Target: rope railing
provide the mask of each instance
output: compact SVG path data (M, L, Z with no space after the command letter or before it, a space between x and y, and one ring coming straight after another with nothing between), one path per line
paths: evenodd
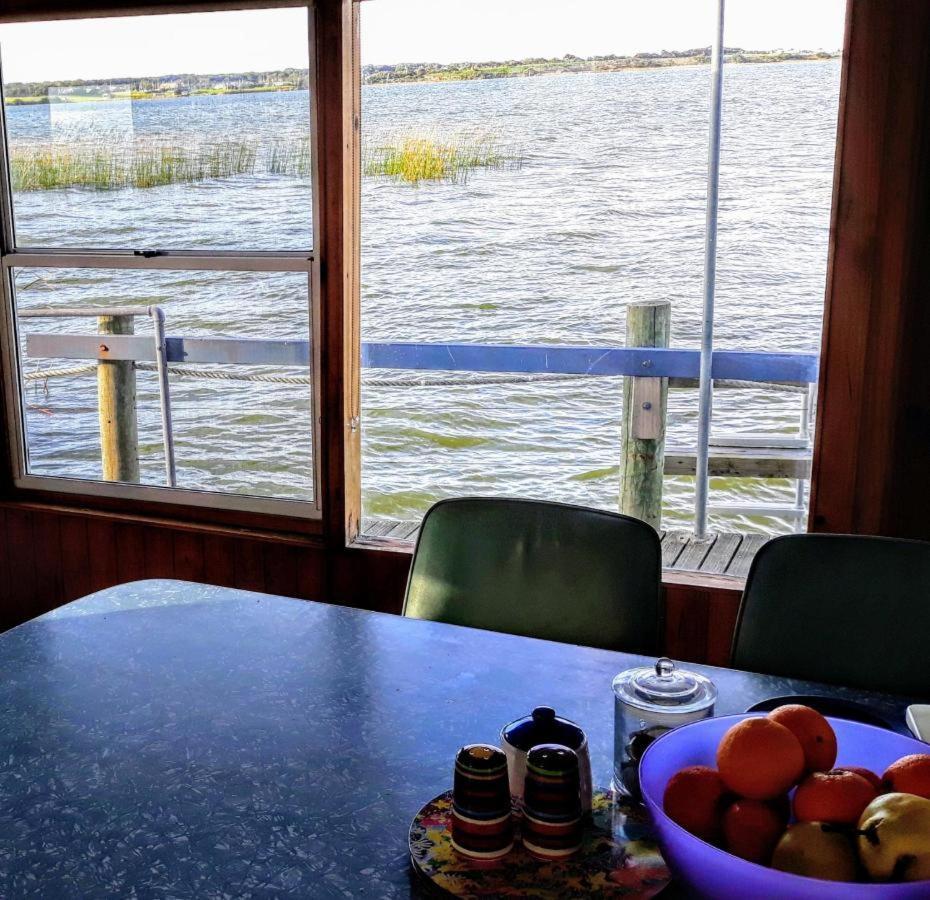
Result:
M363 377L364 387L449 387L571 382L624 377L616 375L589 376L574 374L517 373L509 374L460 373L455 376L430 377L424 376L392 378ZM310 376L293 376L252 373L238 373L188 367L169 364L168 375L174 377L295 385L310 385ZM775 382L758 382L727 379L714 381L715 387L766 390L802 394L807 392L807 386ZM95 363L89 365L48 369L37 369L24 374L24 380L31 382L42 382L54 378L73 377L95 373L98 367ZM137 361L137 370L157 372L157 365ZM670 388L696 387L696 385L676 383L672 378Z

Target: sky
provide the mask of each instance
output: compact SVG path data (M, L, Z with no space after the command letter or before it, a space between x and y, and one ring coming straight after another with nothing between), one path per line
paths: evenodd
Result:
M619 54L707 46L712 40L715 0L368 0L362 6L362 57L364 63L487 61L542 56ZM185 72L199 74L265 70L308 66L307 15L301 8L2 25L0 43L5 81L49 81L70 79L135 77ZM727 0L725 44L750 49L841 49L845 0Z

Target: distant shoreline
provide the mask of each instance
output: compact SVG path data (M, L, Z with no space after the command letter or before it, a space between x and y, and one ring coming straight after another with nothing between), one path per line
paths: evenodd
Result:
M120 100L142 101L186 98L192 96L217 96L265 93L292 92L307 89L288 86L272 87L240 88L198 90L181 93L173 92L117 91L95 95L72 94L65 96L31 96L21 97L17 96L5 98L5 106L59 105Z
M558 74L581 74L604 73L642 69L647 70L706 65L710 65L710 48L701 48L673 53L638 54L631 56L603 56L582 58L569 55L551 59L534 58L517 61L474 63L435 64L427 63L363 66L363 83L367 85L415 83L430 83L524 77ZM726 48L725 59L727 64L749 64L818 61L823 61L840 58L840 52L814 51L749 51L738 48Z
M6 106L22 106L127 100L138 101L241 94L290 92L307 89L309 81L308 70L288 69L276 71L198 75L187 74L132 78L81 80L62 82L10 82L5 87ZM451 82L568 74L585 74L709 65L711 48L696 48L690 50L620 56L612 55L583 58L568 54L560 58L529 58L521 60L453 63L409 63L361 66L364 85ZM725 57L727 65L815 61L838 59L840 52L816 51L762 51L726 48Z

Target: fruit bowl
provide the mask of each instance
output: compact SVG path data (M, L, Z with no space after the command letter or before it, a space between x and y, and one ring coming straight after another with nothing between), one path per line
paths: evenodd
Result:
M684 767L695 765L716 766L716 748L726 730L741 720L763 714L750 714L705 719L668 732L647 748L640 764L640 780L643 797L654 823L658 842L668 866L679 880L696 896L721 900L744 900L748 897L813 898L820 900L825 896L842 900L907 900L930 897L930 881L903 883L848 883L820 880L782 872L734 856L694 836L669 818L662 806L666 784L673 775ZM878 727L828 717L838 739L837 766L862 766L880 773L903 755L927 752L927 744Z

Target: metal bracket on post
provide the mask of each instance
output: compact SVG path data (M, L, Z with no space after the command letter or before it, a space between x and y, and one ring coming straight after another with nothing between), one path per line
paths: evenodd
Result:
M633 377L632 381L631 402L631 434L633 438L645 440L658 440L663 433L663 379L654 377L650 378Z

